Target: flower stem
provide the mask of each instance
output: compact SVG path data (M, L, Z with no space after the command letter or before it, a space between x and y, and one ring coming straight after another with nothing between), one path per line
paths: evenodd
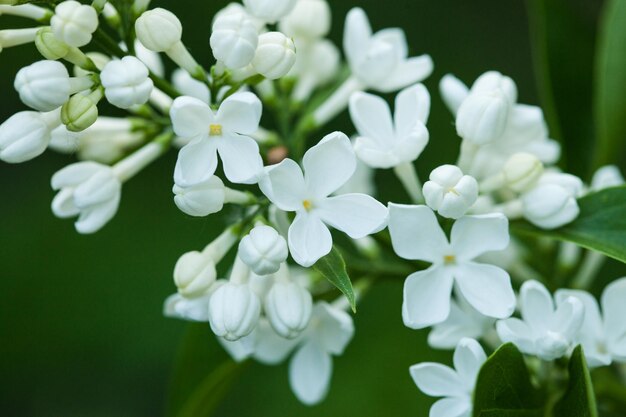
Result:
M424 198L421 189L421 184L414 166L412 162L406 162L394 167L394 172L407 192L413 202L419 204L424 202Z

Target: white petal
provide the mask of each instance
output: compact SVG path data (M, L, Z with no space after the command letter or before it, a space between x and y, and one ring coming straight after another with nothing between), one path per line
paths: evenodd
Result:
M483 322L473 318L476 317L485 317L476 312L472 307L472 312L461 309L453 300L450 305L450 313L447 319L443 322L433 327L428 336L428 343L431 347L439 349L454 349L461 340L466 337L479 339L483 334ZM470 309L469 304L466 308Z
M85 181L97 172L102 171L103 166L94 162L88 161L86 162L80 162L69 165L58 171L52 176L51 185L54 190L58 190L64 187L73 187Z
M290 252L295 261L302 266L309 267L331 251L332 247L332 237L328 228L316 215L303 212L297 214L289 229L288 236L288 241Z
M469 395L464 396L466 397L458 397L444 398L439 400L433 404L430 410L430 417L471 417L472 405Z
M454 276L461 292L468 302L473 307L481 313L487 316L501 319L510 317L515 308L516 300L511 283L509 274L504 270L498 267L492 265L467 262L457 266L454 271Z
M394 167L398 165L402 162L391 147L382 145L373 139L361 136L356 138L354 145L354 150L358 158L364 163L371 168L386 169Z
M607 286L603 292L601 302L604 316L605 330L611 353L615 355L621 361L626 361L626 320L623 319L626 317L626 278L621 278Z
M354 334L354 325L352 317L344 311L325 302L317 302L314 308L313 316L318 325L311 329L313 333L307 334L308 339L315 340L326 352L336 355L341 355Z
M391 151L400 162L413 162L419 157L428 143L429 139L429 133L424 124L420 122L417 122L412 130L405 136L396 141Z
M79 214L80 210L74 202L73 195L74 188L65 188L60 190L54 198L52 202L52 210L55 216L62 218L68 218L73 217Z
M289 368L289 377L290 385L294 393L303 404L312 405L319 403L327 394L332 374L332 359L330 355L322 350L314 343L307 343L298 350L292 359Z
M75 222L75 227L78 232L82 234L89 234L97 232L99 230L114 217L118 209L120 200L120 195L118 194L111 200L103 204L84 210L80 214L79 219Z
M214 115L208 104L194 97L183 96L175 99L170 110L170 116L174 131L179 136L185 138L191 138L202 135L208 135L209 126L214 119Z
M555 314L551 323L551 330L560 333L569 341L573 341L580 329L584 318L584 306L580 300L574 297L567 299L559 305L555 312Z
M432 73L434 65L432 59L429 55L422 55L420 56L410 58L402 62L396 67L395 71L391 74L378 85L374 87L379 91L386 93L392 92L421 81L428 77Z
M317 213L325 223L347 234L354 239L358 239L379 231L385 227L387 218L387 208L372 197L362 194L345 194L339 196L329 197L318 204L315 209Z
M504 215L497 213L472 216L466 216L459 219L454 223L451 233L451 244L457 259L464 261L471 260L487 252L502 250L508 246L509 240L508 220Z
M344 32L343 43L343 48L349 63L352 66L361 61L367 52L369 47L370 39L372 35L372 30L366 14L361 8L353 8L347 13Z
M581 335L585 335L585 338L588 338L596 342L604 340L604 331L602 318L598 304L594 296L585 291L564 289L558 289L555 294L555 298L557 305L562 304L568 297L575 297L583 303L584 307L584 320L580 331ZM589 354L587 347L585 347L585 355Z
M430 110L430 96L426 87L422 84L418 84L409 87L401 91L397 96L395 102L395 116L394 116L396 136L399 138L407 136L411 134L418 122L422 124L426 124Z
M454 352L454 366L459 376L464 382L468 392L473 391L479 371L483 364L487 358L483 349L479 343L474 339L464 338L459 343Z
M516 318L510 318L505 320L501 320L496 323L496 328L499 338L505 343L514 343L523 353L530 354L536 354L536 349L534 343L534 336L532 331L526 323Z
M434 263L443 263L443 257L451 250L446 237L438 222L436 217L432 210L426 206L418 206L402 205L389 203L389 229L394 250L402 258L414 260L422 260Z
M232 135L227 134L218 139L217 146L218 151L223 163L224 173L230 182L244 184L251 184L256 183L263 168L263 162L259 152L258 143L251 138L246 136Z
M360 135L369 138L382 145L386 144L390 147L394 136L394 131L391 113L387 102L379 96L361 92L356 92L351 96L349 109L352 121Z
M277 335L267 320L261 319L257 327L254 332L256 337L256 342L253 357L260 362L267 365L275 365L281 363L292 351L301 340L299 338L293 339L286 339Z
M195 185L209 180L216 170L217 166L217 142L206 137L194 140L182 148L179 153L175 169L174 176L175 183L182 187Z
M312 194L312 197L321 198L325 197L333 193L348 181L352 176L356 169L356 158L350 142L346 135L340 132L334 132L323 138L319 143L308 150L304 156L303 160L303 164L308 192Z
M434 397L463 396L467 395L463 382L455 371L449 367L438 363L421 363L416 365L411 366L409 370L412 378L419 389L427 395Z
M222 124L225 131L234 132L241 134L247 135L255 133L258 129L262 113L262 104L255 94L248 92L240 92L234 94L223 101L217 113L217 119L218 123Z
M544 285L536 281L527 281L522 286L520 292L520 307L522 318L530 327L534 331L538 333L542 333L548 330L549 320L553 317L555 308L552 297Z
M450 310L450 300L453 282L453 278L450 269L443 267L433 266L426 270L416 272L408 276L404 284L402 313L404 324L408 327L415 329L421 329L444 321L448 317Z
M392 46L395 51L396 51L398 59L405 59L408 55L408 45L405 34L403 30L399 28L388 28L380 30L373 35L373 40L376 42L384 42Z
M286 159L279 163L267 168L265 178L259 182L259 186L264 194L281 210L286 211L295 211L303 208L303 202L307 197L305 194L306 188L304 178L300 166L294 161L290 159Z
M450 74L446 74L441 80L439 86L440 93L448 109L449 109L455 116L461 104L465 99L469 93L469 89L461 80Z

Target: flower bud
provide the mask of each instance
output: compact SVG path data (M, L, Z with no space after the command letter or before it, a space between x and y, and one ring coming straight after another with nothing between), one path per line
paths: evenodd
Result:
M443 165L432 171L430 175L430 180L425 183L423 187L423 192L427 205L441 215L448 218L457 219L464 215L467 211L476 201L478 197L478 185L476 181L473 177L463 174L459 168L453 165Z
M71 91L70 76L65 66L59 62L50 60L46 60L36 62L20 70L15 77L14 87L18 92L22 101L28 106L40 111L51 111L61 106L69 100Z
M71 46L78 47L87 45L92 39L92 35L96 30L98 26L98 15L96 11L93 7L87 5L83 5L77 1L72 0L62 2L56 6L54 15L51 20L51 29L56 37Z
M214 57L219 61L223 62L227 68L235 69L242 68L250 64L254 58L259 38L255 23L243 13L239 12L233 12L231 13L223 13L216 16L213 26L210 42Z
M501 91L497 90L490 93L470 93L468 97L462 103L457 113L456 122L457 134L462 138L478 145L486 144L493 141L502 136L505 129L511 108L511 106L506 95Z
M289 72L295 63L296 59L296 55L295 46L292 40L288 38L280 32L268 32L259 36L259 43L253 60L252 65L258 73L271 80L281 78Z
M591 184L591 191L599 191L607 188L619 186L624 184L624 178L618 167L614 165L608 165L600 168L594 173L593 178Z
M517 102L517 88L514 81L509 77L503 75L496 71L490 71L483 74L476 80L472 86L470 93L478 93L489 94L498 92L502 94L512 107Z
M42 55L44 57L49 60L57 60L63 58L69 53L70 47L68 44L57 38L49 27L45 27L39 30L35 39L35 44L38 50Z
M260 317L261 307L258 296L254 293L248 284L242 284L227 282L215 291L211 297L209 304L209 316L211 328L216 335L230 341L235 341L251 333L258 323Z
M225 202L225 188L223 183L216 175L201 183L183 187L175 184L173 188L175 205L183 212L191 216L202 217L221 211Z
M269 23L275 23L292 11L295 5L297 0L243 0L244 5L250 14Z
M571 222L579 215L579 208L575 196L566 188L557 184L550 183L542 184L541 183L522 197L523 211L525 218L538 227L548 230L558 228Z
M119 60L114 60L110 62L105 66L100 75L102 85L105 89L105 96L110 103L119 108L127 109L135 105L145 104L148 100L153 89L153 83L149 76L148 68L140 60L133 56L127 56Z
M192 251L181 256L177 262L174 271L174 280L180 294L186 297L192 298L206 294L216 280L217 275L214 261L209 255L196 251Z
M180 20L171 12L162 8L156 8L145 12L136 20L135 27L137 37L142 44L148 49L157 52L164 52L170 49L182 40L182 26Z
M535 155L527 153L516 153L507 161L502 171L504 176L505 181L508 187L514 191L519 192L523 192L528 190L534 186L539 180L543 173L543 164Z
M241 241L239 247L239 256L253 272L259 275L265 275L272 274L278 271L282 263L286 261L288 254L287 244L284 238L273 228L269 226L262 225L254 228Z
M298 336L308 325L311 319L312 305L312 296L304 287L292 282L275 282L265 299L264 310L270 323L276 332L281 336L285 338L292 339Z
M316 39L325 37L330 32L331 20L331 12L329 4L326 0L298 0L291 12L284 18L280 22L280 31L291 37L306 39Z
M9 163L20 163L34 158L44 152L50 142L52 130L60 124L59 110L48 113L41 113L30 111L26 111L20 112L12 116L0 125L0 159Z
M98 112L97 103L94 103L93 99L88 96L78 94L73 96L68 102L63 105L61 112L61 117L62 123L66 126L69 131L76 132L81 132L94 124L98 117Z

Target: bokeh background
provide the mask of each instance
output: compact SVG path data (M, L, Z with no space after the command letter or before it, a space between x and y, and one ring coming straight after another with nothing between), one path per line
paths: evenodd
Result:
M165 414L168 390L172 383L172 369L182 337L190 331L188 324L162 317L162 302L174 289L171 278L174 263L183 252L201 248L220 232L220 218L194 219L184 216L174 207L171 190L175 153L167 155L125 186L118 216L100 232L92 236L78 236L71 222L54 218L49 208L53 195L48 182L55 171L73 161L73 157L47 153L36 160L16 166L0 163L0 415L10 417L157 417ZM450 71L469 83L485 70L496 69L516 79L521 103L539 104L539 94L533 71L531 37L526 3L520 0L330 0L335 17L331 37L340 46L344 15L353 5L365 8L375 29L398 25L406 30L412 54L430 53L435 63L435 72L425 83L433 97L430 123L431 143L419 161L418 170L424 175L441 163L453 161L459 147L452 121L438 94L438 80ZM401 325L401 281L380 283L364 300L355 319L357 331L344 356L336 359L331 391L325 403L310 409L299 404L288 388L287 366L267 367L255 364L249 365L218 411L218 416L426 416L431 401L418 391L408 376L409 365L426 360L450 361L451 353L430 351L425 344L426 331L412 331ZM198 60L209 67L212 59L208 43L212 15L227 1L161 0L152 3L173 10L185 24L184 40ZM38 58L33 46L7 49L0 54L0 121L24 108L12 87L14 72ZM198 337L198 352L191 366L199 377L226 358L205 325L190 330ZM592 31L600 1L571 0L572 11L587 30ZM403 202L403 193L383 174L377 183L386 197ZM327 128L353 133L352 126L344 115ZM19 27L25 22L2 16L0 28ZM574 47L577 39L562 38L563 45ZM186 382L174 381L178 389Z

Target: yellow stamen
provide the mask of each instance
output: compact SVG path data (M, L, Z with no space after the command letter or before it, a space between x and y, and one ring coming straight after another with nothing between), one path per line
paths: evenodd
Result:
M449 192L457 196L459 196L460 195L456 189L455 188L451 188L447 190L449 191L447 192Z
M456 259L454 255L445 255L444 258L444 264L448 265L453 264L456 262Z
M212 136L221 136L222 134L222 125L218 124L210 124L209 129L209 135Z
M311 210L313 205L311 201L309 200L304 200L302 203L303 207L308 211Z

